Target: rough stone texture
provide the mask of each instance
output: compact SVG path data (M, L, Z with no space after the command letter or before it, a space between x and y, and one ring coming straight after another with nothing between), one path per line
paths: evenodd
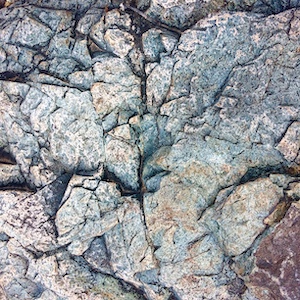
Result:
M96 83L92 86L91 91L95 108L100 117L105 119L105 117L111 114L117 115L122 113L125 115L127 111L128 117L129 117L138 112L141 100L140 89L140 79L135 75L133 73L128 63L119 58L110 58L106 57L99 62L95 63L93 70ZM123 122L127 123L128 119L126 120L118 120L120 126Z
M209 215L209 219L208 222L213 219L216 224L212 224L218 227L216 234L227 255L232 256L236 256L246 251L251 245L256 237L264 231L265 227L264 220L270 213L270 212L280 200L283 196L283 189L272 183L270 179L259 179L242 185L241 185L234 191L230 195L222 204L222 209L216 208L216 212L214 216ZM207 216L202 216L206 219L207 219ZM250 210L252 213L248 214Z
M154 0L146 4L142 1L137 1L142 10L147 4L150 6L146 11L147 16L154 19L158 19L162 22L170 26L184 29L196 23L200 19L208 16L209 14L224 10L234 11L237 10L250 11L258 13L262 13L266 15L278 13L284 10L300 6L300 2L297 0L292 1L278 0L273 1L257 0L231 0L227 1L221 0L211 0L207 1L201 0L190 0L186 1L174 0Z
M277 147L278 150L282 153L286 160L299 164L300 160L299 153L300 144L299 143L299 122L293 122L288 128L284 136L281 140Z
M258 299L297 299L299 294L299 241L298 237L299 233L299 202L291 205L283 221L275 227L274 231L262 242L255 254L256 261L254 269L250 277L250 281L249 285L251 290Z
M245 300L298 299L299 246L297 241L300 191L299 127L300 123L299 89L300 85L300 1L221 0L199 1L156 0L128 1L57 1L0 1L0 299L71 299L148 299L157 300L186 299L241 299Z

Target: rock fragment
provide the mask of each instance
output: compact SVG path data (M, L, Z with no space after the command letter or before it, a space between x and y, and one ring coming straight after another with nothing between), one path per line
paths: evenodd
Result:
M118 113L124 111L128 111L129 117L139 112L139 106L141 103L141 97L139 85L140 85L140 79L135 75L133 73L128 64L119 58L105 58L94 65L94 78L96 82L91 89L93 99L93 103L97 112L101 118L104 118L113 112Z
M113 10L105 14L106 15L101 18L100 22L96 23L91 29L91 37L95 42L98 46L106 51L113 53L119 57L124 58L134 46L134 37L129 33L124 30L128 31L131 27L131 20L127 14L123 15L122 16L118 10Z
M267 237L262 242L255 254L256 261L254 270L251 274L249 283L247 284L252 292L257 298L270 299L274 298L283 299L296 299L299 293L298 276L299 263L298 250L298 241L297 237L299 228L299 204L296 203L291 205L291 206L282 222L276 226L275 230Z
M124 186L124 190L129 190L137 191L139 187L139 173L140 157L140 153L138 147L134 145L127 141L122 140L108 137L106 140L106 164L107 170L115 175L120 181Z
M42 47L48 44L52 36L51 29L33 19L26 16L23 20L18 23L11 38L12 42L16 43L18 45L25 46L31 48Z
M9 185L16 186L20 185L24 183L24 179L20 171L20 169L18 165L0 164L0 182L1 186L5 186Z
M12 106L16 110L20 104L20 112L15 111L15 116L3 109L2 113L5 119L2 119L3 125L7 129L6 133L8 140L11 144L11 152L19 163L23 174L30 174L30 179L35 186L42 186L54 179L63 173L63 170L71 171L76 169L89 170L97 169L104 160L104 151L101 126L97 122L97 116L92 104L92 99L89 92L81 92L77 90L68 90L65 88L54 88L53 86L43 85L38 88L33 88L28 89L28 86L20 84L11 84L6 87L10 88L9 97L11 94L14 87L18 93L18 98L17 102L4 98L7 104ZM86 145L91 145L87 148L86 149ZM73 106L77 100L77 104Z
M57 248L56 237L56 230L52 218L56 213L69 179L69 175L64 175L37 192L36 193L25 191L14 192L13 190L1 191L1 212L0 219L1 229L11 238L15 238L23 247L28 249L28 251L41 252L51 251Z
M282 139L278 145L277 148L284 156L289 162L294 162L297 164L300 164L299 151L300 146L299 141L299 134L298 132L300 123L298 122L294 122L288 127L287 131Z
M228 255L233 256L239 255L247 250L252 244L257 236L261 234L265 228L264 219L269 215L271 211L283 196L283 191L279 187L275 185L268 179L260 179L240 186L232 193L219 209L216 209L218 216L214 219L219 228L218 239L224 245L224 249ZM249 211L253 211L251 215L249 215Z
M92 189L74 186L71 190L67 192L63 200L63 204L59 209L55 220L58 233L58 240L61 245L66 245L70 243L69 250L76 255L82 255L88 248L94 237L101 236L107 231L118 224L122 214L122 206L120 209L120 194L113 183L109 184L110 183L101 182L99 178L87 177L86 181L92 182L96 185ZM75 176L72 180L76 180Z

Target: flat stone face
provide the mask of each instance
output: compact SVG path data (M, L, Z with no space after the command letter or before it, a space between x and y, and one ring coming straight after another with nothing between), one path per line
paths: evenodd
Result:
M298 229L300 189L299 145L300 106L299 102L300 72L300 1L231 0L185 1L173 0L109 1L29 0L24 2L9 0L0 3L0 299L82 300L127 299L171 300L227 299L240 300L298 299Z
M255 254L256 261L255 264L255 268L250 277L249 286L258 299L271 299L277 298L280 299L297 299L299 292L299 276L298 272L299 268L299 239L298 239L300 227L300 208L298 203L291 206L282 222L276 226L273 232L263 240Z
M251 245L256 237L263 232L265 228L264 219L269 215L271 211L283 196L282 190L268 179L260 179L240 186L232 193L222 205L223 206L220 214L216 220L220 228L218 236L224 247L227 254L236 256L247 250Z

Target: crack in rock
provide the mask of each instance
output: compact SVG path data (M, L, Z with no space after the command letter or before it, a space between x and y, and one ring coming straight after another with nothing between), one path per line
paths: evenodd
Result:
M297 268L298 246L297 242L300 190L299 128L300 110L299 100L300 72L300 1L218 0L93 1L12 0L0 2L0 299L75 299L138 299L161 300L236 299L247 300L296 299L299 293Z

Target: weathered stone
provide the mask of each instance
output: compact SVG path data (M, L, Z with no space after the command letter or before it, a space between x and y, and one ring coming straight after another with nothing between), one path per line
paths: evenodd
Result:
M4 186L11 185L19 185L23 183L24 183L24 178L20 172L20 169L18 165L0 164L0 185Z
M213 238L205 228L198 224L197 220L201 211L205 205L201 192L198 187L191 187L180 184L180 180L167 177L162 178L160 190L153 195L146 195L144 200L146 220L147 227L154 246L158 249L154 253L160 264L160 281L167 286L172 287L177 291L180 280L186 276L193 274L199 276L216 274L221 271L223 260L223 255L222 250L218 247Z
M138 77L134 75L129 66L125 61L118 58L106 58L94 65L94 80L97 82L92 86L91 91L93 99L93 103L97 112L101 118L113 112L119 113L121 111L129 111L132 115L138 112L141 101L140 89L139 87L140 81Z
M147 104L148 110L152 113L157 113L158 110L163 103L166 98L169 91L170 86L171 82L172 70L174 66L174 59L166 59L160 64L159 64L152 69L150 74L148 74L147 81L147 87L149 88L147 91Z
M0 222L2 230L7 233L10 237L14 237L22 246L33 251L50 251L57 248L56 237L56 230L51 219L57 210L68 182L68 176L61 176L58 180L53 182L34 194L27 192L21 192L17 194L13 192L2 192L1 199L1 208L2 212L0 218Z
M296 242L299 189L299 70L300 10L290 8L300 6L300 1L223 0L195 1L164 0L128 2L117 0L103 1L29 0L0 5L0 228L0 299L98 299L241 299L245 300L281 298L298 299Z
M96 42L98 46L109 52L111 52L118 56L122 58L126 56L131 49L133 48L134 44L134 37L123 29L125 26L125 29L129 30L131 26L131 21L128 15L121 15L118 10L112 10L102 17L99 23L95 24L91 29L91 38Z
M87 264L82 260L72 257L64 250L52 255L39 257L39 259L34 258L32 254L22 248L14 239L11 239L0 247L1 255L1 263L4 263L0 276L3 289L3 294L11 296L7 299L58 299L64 298L69 299L82 299L88 295L89 299L99 300L106 299L124 299L128 300L135 299L144 299L125 284L122 287L115 278L98 273L92 274Z
M298 122L293 122L289 127L286 133L278 145L277 148L284 156L288 161L297 163L298 165L300 162L299 153L300 143L299 145L299 140L300 136L298 131L300 130L300 123Z
M181 185L198 189L203 199L203 209L213 201L221 188L227 187L243 177L247 170L244 162L233 157L244 151L237 145L233 145L225 141L214 139L207 139L206 142L201 141L197 141L196 135L188 140L182 140L175 144L170 148L162 148L166 151L159 151L152 156L156 159L147 161L145 165L145 171L149 168L149 172L154 172L154 174L145 174L146 177L156 174L156 170L172 172L176 175ZM218 149L224 149L221 151Z
M280 201L282 202L279 202L270 214L269 216L264 219L264 223L267 225L271 226L279 222L285 215L287 211L291 204L289 202L285 201Z
M246 251L251 246L255 239L265 228L264 220L279 201L283 197L283 193L282 189L275 185L268 179L260 179L239 186L220 206L220 208L216 208L216 214L213 219L219 229L217 232L218 239L227 255L236 256ZM252 210L252 214L248 213Z
M84 35L88 35L92 26L96 24L100 19L102 16L104 12L104 10L100 8L96 7L91 7L90 9L86 11L86 12L80 19L77 24L76 31Z
M71 36L71 32L69 31L65 31L61 33L60 33L54 37L53 38L50 43L48 50L52 58L59 57L67 58L71 56L71 51L70 47L73 42L74 42Z
M289 189L287 191L287 195L290 199L294 201L298 201L300 198L300 183L298 182L294 182L289 185Z
M89 264L91 264L95 269L100 271L101 272L109 274L112 272L110 264L109 256L105 242L104 236L100 236L102 237L95 238L87 251L85 251L83 256Z
M86 40L79 40L75 42L74 47L72 50L72 57L77 61L81 63L84 67L85 68L91 67L92 63L92 61Z
M163 23L167 23L168 25L177 27L182 28L190 26L198 19L202 17L206 16L211 12L220 10L221 8L225 6L225 2L223 0L211 1L196 1L192 0L184 2L176 0L167 1L165 0L156 0L151 2L151 7L147 10L147 14L152 17L157 18Z
M100 236L113 227L117 225L121 216L123 211L122 206L118 209L120 199L120 194L116 189L115 184L102 182L96 179L97 184L95 189L92 190L74 186L70 192L67 192L66 196L63 200L63 204L58 211L56 218L56 223L58 234L58 241L60 245L65 245L71 243L69 250L76 255L80 255L87 250L94 237ZM93 177L89 179L94 181Z
M118 139L123 139L128 141L132 140L132 132L129 125L127 123L126 125L122 125L114 128L114 129L109 132L109 136L110 135Z
M52 87L43 85L40 89L32 88L24 93L24 85L16 85L19 95L14 95L22 99L21 109L22 114L15 113L15 117L3 110L3 126L5 126L8 141L12 144L10 152L15 153L16 160L20 166L23 174L29 174L31 182L37 186L42 186L55 179L56 174L60 175L64 169L70 170L75 168L84 169L95 169L103 162L104 152L101 127L97 123L97 116L92 105L91 98L89 93L84 94L74 90L67 93L65 87L59 90ZM14 104L7 99L7 104L11 106L14 111L19 105L18 101ZM90 156L93 161L86 164L84 157ZM71 104L80 99L81 103L73 107ZM58 136L63 136L64 143L58 142ZM85 148L86 144L90 144L90 148ZM61 117L66 118L62 123ZM13 89L9 95L14 94ZM31 121L29 126L28 119ZM41 150L38 149L40 144Z
M62 102L57 104L60 108L53 113L50 118L50 126L53 128L49 138L50 142L50 151L55 159L62 162L63 165L69 170L76 168L86 170L93 170L98 168L100 163L104 161L104 156L101 127L97 123L97 118L94 110L92 106L91 97L89 92L81 93L77 91L66 93L66 97ZM62 135L67 142L68 143L63 144L59 142ZM76 102L78 102L75 107L72 105Z
M232 0L228 1L220 0L210 0L206 1L200 0L201 1L191 0L182 2L178 0L154 0L156 1L151 1L150 6L146 11L147 17L160 20L163 24L167 24L181 29L189 27L194 24L199 20L212 14L216 14L220 11L252 11L256 13L262 13L266 15L279 13L288 9L300 6L300 2L298 0L292 1L279 0L273 1L251 0Z
M69 75L68 78L71 84L81 89L88 89L91 87L93 80L93 75L91 70L87 71L77 71Z
M113 272L125 280L133 282L136 286L140 286L140 282L134 278L136 273L152 269L156 267L156 262L153 256L152 250L146 235L146 230L141 212L139 203L135 200L128 197L124 198L124 205L123 203L124 210L123 214L120 218L119 224L109 231L105 233L105 242L108 249L110 249L110 264Z
M144 55L147 62L155 62L159 61L160 55L162 53L166 51L162 40L163 32L159 30L155 29L150 29L143 34L142 38Z
M249 281L247 284L253 294L259 299L297 299L299 292L299 277L298 273L299 267L299 247L298 236L300 227L299 218L300 208L298 203L296 203L291 205L291 206L282 222L277 225L272 233L263 239L255 254L256 260L255 267L250 276Z
M41 23L37 22L37 21L26 16L25 18L18 23L11 38L14 43L31 48L40 47L47 45L50 40L52 35L51 30Z
M109 137L106 140L106 166L108 171L113 173L120 181L122 185L123 184L125 189L129 189L137 191L139 184L139 171L140 157L140 153L136 145L132 145L129 141L117 139Z

